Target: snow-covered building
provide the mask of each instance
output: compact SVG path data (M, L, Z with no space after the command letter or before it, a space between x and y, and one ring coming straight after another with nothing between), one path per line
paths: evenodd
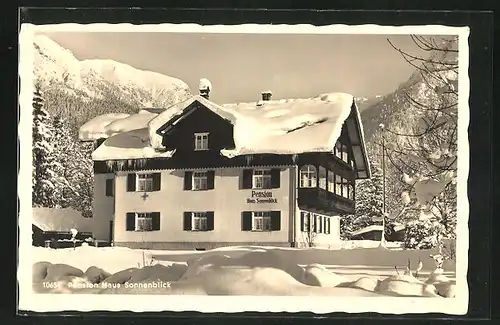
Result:
M200 87L200 94L162 110L143 110L133 115L108 114L91 120L80 128L80 140L95 141L98 145L92 155L95 175L93 216L96 223L94 233L97 239L110 240L117 246L144 247L159 249L208 249L228 245L267 245L301 247L313 241L315 245L322 246L340 240L340 214L354 212L355 180L370 177L369 164L365 148L361 121L353 96L342 93L332 93L306 99L270 100L270 90L258 102L220 105L209 100L210 84L204 82Z

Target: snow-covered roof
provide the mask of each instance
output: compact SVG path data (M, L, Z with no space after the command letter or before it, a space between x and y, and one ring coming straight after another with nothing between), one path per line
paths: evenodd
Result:
M383 230L383 226L381 225L372 225L365 227L356 231L351 234L351 236L354 236L367 233L373 231L381 231Z
M407 227L405 225L401 224L397 225L394 225L393 227L394 231L398 232L403 230Z
M115 121L126 118L130 116L130 114L120 113L109 113L107 114L99 115L82 125L79 130L79 139L83 141L93 141L97 140L101 138L107 138L108 136L105 130L106 126Z
M140 158L167 157L172 154L174 148L164 148L162 144L162 135L157 131L167 124L174 125L187 116L187 109L197 102L214 112L234 125L234 135L235 149L220 151L227 157L249 154L271 153L280 154L296 154L310 152L332 152L333 147L340 135L344 124L348 121L346 125L353 145L354 158L358 172L358 178L367 178L370 174L361 121L353 96L345 93L327 93L312 98L272 100L259 102L218 105L201 96L197 95L167 108L159 113L143 110L137 114L105 119L97 117L85 124L79 132L91 138L96 136L109 138L93 153L93 160L133 159ZM348 119L353 107L356 112L354 119Z
M33 208L32 223L34 225L43 231L48 231L69 232L73 228L81 232L92 232L92 218L84 218L79 211L69 208L62 208L58 209L54 208Z

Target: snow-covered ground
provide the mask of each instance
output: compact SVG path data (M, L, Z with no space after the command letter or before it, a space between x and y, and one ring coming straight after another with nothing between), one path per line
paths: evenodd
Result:
M118 247L99 248L85 246L74 249L53 249L34 247L32 257L34 263L32 276L35 292L96 293L118 293L223 295L338 296L361 296L365 297L386 295L395 296L429 297L454 296L455 284L455 264L445 263L442 269L435 271L435 265L430 255L433 251L374 248L330 249L301 249L251 246L222 248L208 251L137 250ZM413 272L421 260L422 266L416 277L404 273L409 259ZM56 284L57 288L45 288L44 283ZM20 271L19 278L22 279L29 275ZM350 247L355 247L356 243L352 241Z

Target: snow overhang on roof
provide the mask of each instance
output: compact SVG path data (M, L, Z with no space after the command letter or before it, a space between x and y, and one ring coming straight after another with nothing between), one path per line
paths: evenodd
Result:
M56 232L69 232L73 228L81 232L92 232L92 218L84 218L79 211L69 208L63 208L59 209L53 208L33 208L32 223L34 225L41 230L45 232L53 231Z
M381 231L383 230L383 226L379 225L371 225L364 228L358 230L352 233L351 236L354 236L367 233L373 231Z

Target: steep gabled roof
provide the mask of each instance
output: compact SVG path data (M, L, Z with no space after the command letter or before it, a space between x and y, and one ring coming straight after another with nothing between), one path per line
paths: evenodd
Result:
M369 163L364 143L363 129L358 110L352 95L341 93L328 93L313 98L260 101L259 102L218 105L198 95L171 106L157 114L150 111L142 111L137 114L113 121L95 133L100 134L107 134L111 136L93 153L93 160L133 159L140 158L169 157L173 154L173 148L164 148L162 144L162 134L200 107L205 107L233 124L235 149L220 151L227 157L250 154L297 154L309 152L332 152L334 144L340 136L343 126L346 125L353 149L358 178L370 177Z

